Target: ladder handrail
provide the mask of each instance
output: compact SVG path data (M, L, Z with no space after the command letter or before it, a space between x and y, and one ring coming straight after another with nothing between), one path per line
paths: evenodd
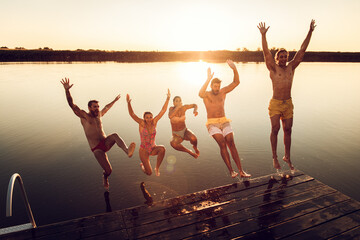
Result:
M14 185L16 180L19 182L23 198L24 202L27 212L31 225L32 223L33 228L35 228L37 227L34 219L30 205L27 197L22 179L19 173L14 173L11 178L9 182L7 195L6 210L6 216L8 217L12 216L12 202Z

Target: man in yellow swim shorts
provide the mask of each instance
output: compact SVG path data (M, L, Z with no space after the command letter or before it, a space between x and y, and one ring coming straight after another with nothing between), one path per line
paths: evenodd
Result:
M232 69L234 73L234 77L233 82L226 86L220 89L221 81L217 78L212 79L214 74L215 73L211 73L210 67L207 72L208 77L205 83L202 87L199 92L199 96L203 99L207 112L207 118L208 120L206 125L208 129L209 134L213 137L219 146L221 155L232 177L236 177L238 173L234 171L231 165L230 158L227 148L228 147L231 153L232 157L236 164L238 168L241 177L250 177L251 175L243 171L241 166L240 159L239 155L234 142L233 132L230 125L230 120L225 117L224 105L225 101L226 94L230 92L237 86L240 84L239 75L237 69L235 65L231 60L227 60L228 65ZM206 91L207 88L211 79L211 91Z
M273 95L268 107L272 128L270 137L273 159L273 165L275 169L281 169L277 156L277 138L280 127L280 120L281 120L284 133L285 156L282 158L289 166L291 170L295 170L290 159L291 134L293 122L293 106L291 96L291 90L293 79L295 69L302 61L310 40L312 33L316 26L314 21L312 19L308 33L300 49L295 55L293 59L288 63L288 52L284 49L279 49L275 56L275 60L272 56L269 50L266 38L266 34L269 27L266 27L265 23L261 23L258 25L262 38L262 45L266 66L270 72L270 77L272 81L273 91Z

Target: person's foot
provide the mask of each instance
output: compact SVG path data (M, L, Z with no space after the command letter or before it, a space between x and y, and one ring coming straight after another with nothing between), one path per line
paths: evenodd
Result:
M196 159L197 159L199 155L191 151L187 152Z
M251 176L251 174L249 174L243 171L240 172L240 177L243 178L250 178Z
M160 176L160 173L158 168L154 168L154 169L156 176Z
M199 157L200 153L197 147L196 146L192 147L194 148L195 152Z
M238 173L234 171L231 172L231 177L234 178L238 176Z
M143 163L140 163L140 166L143 172L146 173Z
M109 182L108 178L109 176L104 173L103 176L103 185L104 187L108 192L109 188Z
M128 157L131 158L134 152L136 145L133 141L129 146L128 149Z
M279 169L281 169L281 167L277 158L276 156L274 159L273 157L273 167L278 170Z
M295 169L291 162L290 158L288 158L285 156L284 155L283 159L289 166L291 170L294 170Z

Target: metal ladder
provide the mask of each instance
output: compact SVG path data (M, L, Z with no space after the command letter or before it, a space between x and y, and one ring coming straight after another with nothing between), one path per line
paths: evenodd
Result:
M29 202L27 197L22 179L20 175L21 174L16 173L14 174L13 174L9 182L7 194L6 209L6 216L8 217L12 216L12 207L13 191L15 182L17 179L20 185L23 198L24 202L30 222L30 223L23 224L15 226L0 229L0 236L6 234L19 231L35 228L37 227L35 222Z

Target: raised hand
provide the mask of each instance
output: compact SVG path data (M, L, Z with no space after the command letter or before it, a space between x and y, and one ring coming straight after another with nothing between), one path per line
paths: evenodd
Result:
M228 59L227 61L226 61L231 69L235 70L236 68L236 67L233 61Z
M170 98L171 94L170 95L170 90L168 88L167 94L167 98Z
M211 69L210 66L207 70L207 73L208 79L212 79L214 75L214 73L211 73Z
M118 94L114 100L114 102L118 101L120 99L121 95L119 93L119 96Z
M316 25L315 26L315 21L313 18L310 24L310 31L313 31L315 29Z
M270 26L269 26L266 28L265 22L260 22L258 26L257 26L260 31L261 34L266 34L266 33L268 30Z
M60 81L63 85L64 87L64 88L66 91L70 89L73 85L72 83L70 86L70 83L69 78L65 78Z
M127 94L126 97L127 102L130 103L131 101L129 94Z

